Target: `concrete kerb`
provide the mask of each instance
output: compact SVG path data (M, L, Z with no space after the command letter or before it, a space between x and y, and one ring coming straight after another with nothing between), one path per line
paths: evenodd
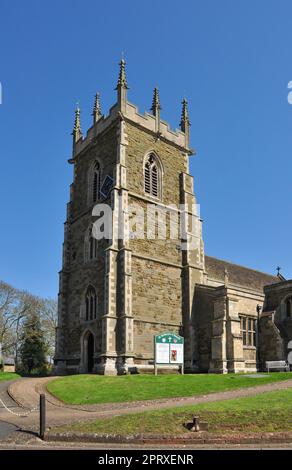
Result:
M20 380L16 380L10 383L7 388L7 392L10 397L19 407L23 408L27 408L21 401L17 399L13 392L12 386L17 382L21 382L19 381L24 379L18 379Z
M267 444L280 443L285 444L292 443L292 432L280 433L251 433L245 436L235 436L220 434L211 434L204 432L199 432L194 435L184 434L178 437L174 437L167 435L131 435L127 436L91 433L71 433L45 432L44 441L51 442L85 442L98 443L137 444L190 444L194 445L211 444L253 444Z

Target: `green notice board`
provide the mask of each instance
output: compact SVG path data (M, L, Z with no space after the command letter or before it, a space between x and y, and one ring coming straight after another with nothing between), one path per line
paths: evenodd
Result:
M154 337L155 360L155 364L174 364L183 365L184 361L184 338L171 332L167 332Z

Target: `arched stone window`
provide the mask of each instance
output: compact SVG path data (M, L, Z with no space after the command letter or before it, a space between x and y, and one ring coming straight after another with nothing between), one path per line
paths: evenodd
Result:
M100 165L98 161L95 161L93 165L91 167L89 171L88 184L88 199L89 203L93 203L97 202L100 196L100 190L101 176Z
M161 166L160 162L157 157L154 153L150 153L146 158L144 164L144 189L145 193L156 198L161 198L162 188L162 175Z
M89 286L86 292L85 301L85 317L86 321L94 320L97 316L97 297L95 289L91 286Z
M286 314L288 318L291 318L292 316L292 296L287 299L286 300L285 305L286 303Z
M90 226L86 233L85 237L84 246L84 256L85 262L92 260L97 258L97 241L92 235L92 226Z

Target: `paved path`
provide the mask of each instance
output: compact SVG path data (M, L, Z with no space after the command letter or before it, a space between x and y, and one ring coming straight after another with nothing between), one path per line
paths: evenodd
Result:
M1 381L0 382L0 399L2 399L6 405L7 404L12 410L18 408L18 406L13 399L9 396L7 392L8 386L10 383L11 382ZM3 409L3 406L0 401L0 411L2 407Z
M18 427L10 423L4 422L5 421L0 421L0 441L19 429Z
M8 405L11 410L17 410L18 408L17 404L14 401L8 394L7 391L7 382L2 382L1 380L0 385L0 397L4 402L4 403ZM4 421L0 420L0 442L12 433L18 430L19 429L16 425L9 422ZM0 401L0 412L3 407L2 403ZM1 417L1 412L0 415Z
M46 390L46 384L55 378L51 378L20 379L9 384L9 390L14 399L21 406L17 407L14 402L12 410L20 413L23 409L20 407L31 408L37 406L39 402L39 393L45 393L47 398L47 426L51 427L59 425L69 424L74 422L95 419L101 419L114 416L158 409L184 406L230 399L251 396L262 393L289 388L292 388L292 380L281 381L273 383L229 391L213 393L207 395L191 397L151 400L123 403L116 403L93 405L66 405L50 395ZM25 417L19 417L11 414L5 410L0 408L0 419L18 426L23 429L30 430L37 430L39 419L39 412L34 412Z

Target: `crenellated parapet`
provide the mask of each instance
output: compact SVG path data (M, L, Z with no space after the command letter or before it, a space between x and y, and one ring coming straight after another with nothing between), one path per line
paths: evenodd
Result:
M117 103L110 108L108 115L103 115L101 111L100 100L100 94L96 93L92 112L93 120L93 125L87 131L86 136L82 136L80 120L80 109L78 108L75 113L75 120L73 132L73 158L89 146L94 139L105 130L117 119L129 121L155 135L157 139L162 139L175 145L191 155L194 153L189 146L189 129L190 125L187 107L187 102L184 98L180 125L180 129L172 130L168 122L160 119L160 113L161 107L157 88L154 89L151 111L152 113L146 112L140 113L138 107L128 101L127 96L128 89L125 66L125 60L120 61L120 69L118 81L116 89L117 91Z

